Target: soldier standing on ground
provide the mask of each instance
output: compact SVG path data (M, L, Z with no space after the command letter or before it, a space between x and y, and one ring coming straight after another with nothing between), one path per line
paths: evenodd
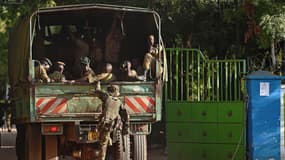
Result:
M113 130L119 121L123 123L123 129L122 133L127 135L127 131L129 121L129 117L122 103L122 102L116 97L120 95L119 90L119 86L115 85L112 85L107 88L107 93L100 90L96 90L95 93L101 100L103 102L102 107L102 115L100 118L99 130L100 132L100 153L98 159L103 160L105 160L108 145L110 141L110 135Z

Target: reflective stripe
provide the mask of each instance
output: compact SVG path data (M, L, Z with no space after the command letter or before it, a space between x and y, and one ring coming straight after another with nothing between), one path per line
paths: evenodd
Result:
M149 96L126 96L125 99L125 107L129 114L130 113L149 113L154 112L155 102L154 98Z
M36 102L35 104L36 108L36 112L39 114L50 114L65 113L67 110L67 99L65 98L47 97L43 98L36 98Z

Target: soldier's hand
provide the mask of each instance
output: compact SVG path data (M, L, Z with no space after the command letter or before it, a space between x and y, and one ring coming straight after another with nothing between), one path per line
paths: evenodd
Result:
M97 81L96 86L96 90L101 90L101 86L100 81Z

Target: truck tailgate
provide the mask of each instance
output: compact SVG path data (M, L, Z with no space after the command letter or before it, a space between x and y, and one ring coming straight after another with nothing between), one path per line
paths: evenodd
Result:
M34 90L35 90L34 106L35 112L38 117L45 116L43 117L52 116L61 116L61 117L65 116L76 115L76 114L81 115L88 114L101 113L102 101L93 94L95 90L95 85L78 85L74 84L70 85L64 84L40 84L35 86Z

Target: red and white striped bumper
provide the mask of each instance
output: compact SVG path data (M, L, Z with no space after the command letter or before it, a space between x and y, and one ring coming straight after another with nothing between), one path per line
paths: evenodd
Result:
M49 97L46 97L42 98L36 98L35 105L36 109L36 113L41 114L51 114L66 113L67 111L67 99L65 98Z
M125 107L128 112L128 113L132 114L133 113L151 113L155 112L155 99L153 97L147 96L126 96L125 99Z

